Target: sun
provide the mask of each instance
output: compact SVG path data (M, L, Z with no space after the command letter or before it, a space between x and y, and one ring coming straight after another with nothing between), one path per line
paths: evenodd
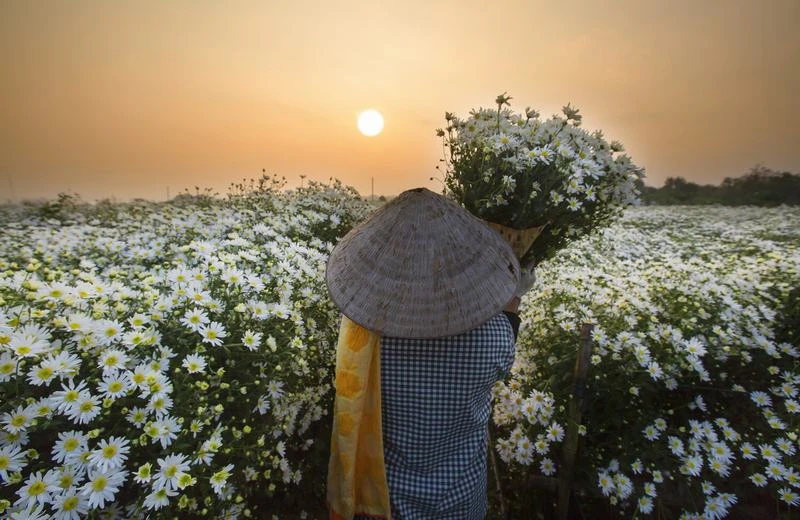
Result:
M383 116L376 110L371 109L361 112L358 116L357 125L360 132L366 136L377 136L383 129L384 123Z

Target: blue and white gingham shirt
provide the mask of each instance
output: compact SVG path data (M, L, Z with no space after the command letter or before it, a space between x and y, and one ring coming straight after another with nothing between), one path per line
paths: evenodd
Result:
M461 335L426 340L383 337L381 341L382 422L386 470L393 518L400 520L443 519L463 520L484 518L486 510L488 423L491 411L490 395L493 384L507 374L513 361L515 349L515 331L506 315L500 313L481 326Z

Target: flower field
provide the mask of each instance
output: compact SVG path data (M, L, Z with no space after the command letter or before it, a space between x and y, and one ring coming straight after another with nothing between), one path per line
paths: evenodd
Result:
M112 517L322 518L338 315L323 284L326 258L334 243L372 209L351 190L335 185L318 185L288 193L267 190L218 200L197 196L164 203L0 207L0 516L77 519L99 510ZM795 209L639 208L628 211L620 223L559 252L538 269L539 283L525 300L517 360L511 379L497 386L493 432L502 492L492 489L493 505L502 496L512 515L552 509L553 495L536 487L536 477L559 474L580 324L594 323L593 346L574 487L578 501L622 518L651 515L719 518L765 506L774 517L800 504L798 332L786 297L800 284L800 211Z
M580 323L594 323L593 346L586 391L586 409L580 429L582 445L574 479L589 517L598 517L598 504L625 517L655 515L664 518L721 518L736 511L741 518L772 518L800 504L798 445L800 314L800 213L797 209L652 207L631 209L618 224L563 251L538 271L542 282L527 300L514 374L509 382L498 386L494 419L500 433L495 445L519 496L530 474L557 475L564 439ZM794 301L787 303L787 294L794 288Z

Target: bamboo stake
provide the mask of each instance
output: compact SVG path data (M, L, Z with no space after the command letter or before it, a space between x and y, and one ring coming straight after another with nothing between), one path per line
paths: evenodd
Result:
M576 358L573 383L573 392L568 409L568 420L563 451L563 470L560 475L558 489L558 519L563 520L569 519L569 505L576 458L578 449L579 433L585 401L585 389L592 348L591 334L594 326L590 324L583 324L581 328L579 349Z

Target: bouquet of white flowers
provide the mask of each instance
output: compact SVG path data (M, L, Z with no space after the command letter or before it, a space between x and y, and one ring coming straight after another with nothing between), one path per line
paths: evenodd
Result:
M638 201L638 188L645 171L633 164L618 142L606 143L601 131L590 133L580 128L581 118L577 110L569 105L563 108L564 118L557 115L542 121L537 111L527 108L522 115L508 109L510 97L504 94L496 98L497 108L472 110L468 118L461 119L450 113L446 114L447 127L436 131L444 140L447 167L444 179L446 191L473 214L491 223L508 237L515 230L527 230L528 244L521 249L515 249L523 262L539 262L553 254L568 242L609 224L628 206ZM536 247L528 248L532 239L536 239Z

